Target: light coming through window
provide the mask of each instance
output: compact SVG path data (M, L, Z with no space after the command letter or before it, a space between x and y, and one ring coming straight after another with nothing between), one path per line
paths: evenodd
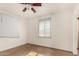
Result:
M51 28L50 23L51 18L46 18L48 19L40 20L39 23L39 37L50 37L50 26Z

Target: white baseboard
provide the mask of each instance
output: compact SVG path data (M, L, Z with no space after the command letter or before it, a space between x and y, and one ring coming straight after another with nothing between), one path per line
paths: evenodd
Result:
M33 44L42 46L52 48L61 50L70 52L74 53L70 50L61 48L53 47L48 46L40 44L33 43L29 42L31 44Z

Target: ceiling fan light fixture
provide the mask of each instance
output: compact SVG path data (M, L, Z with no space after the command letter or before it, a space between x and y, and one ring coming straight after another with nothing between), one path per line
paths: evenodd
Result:
M26 7L21 11L26 12L27 8Z
M26 10L31 10L31 6L32 8L31 4L27 4L25 7L28 9Z
M36 13L36 11L32 6L31 10L35 13Z
M26 6L25 7L25 8L21 11L26 12L26 10L32 10L35 14L36 12L35 8L32 7L37 6L38 6L38 7L43 5L40 3L20 3Z

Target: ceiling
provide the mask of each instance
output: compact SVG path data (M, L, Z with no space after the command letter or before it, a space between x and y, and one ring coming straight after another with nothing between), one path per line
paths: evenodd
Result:
M3 11L16 14L17 15L24 17L29 17L27 18L31 17L43 15L43 14L54 13L64 10L69 9L71 9L76 5L72 3L43 3L41 7L34 7L37 11L38 12L34 13L30 10L26 11L27 12L22 12L22 10L25 6L21 4L17 3L0 3L0 10Z

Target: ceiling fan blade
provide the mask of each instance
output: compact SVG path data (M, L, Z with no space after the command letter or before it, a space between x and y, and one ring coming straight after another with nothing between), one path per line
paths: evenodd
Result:
M42 4L40 3L32 3L32 6L42 6Z
M32 6L31 10L35 13L36 13L36 11Z
M26 12L27 8L26 7L21 11Z
M19 3L25 5L29 4L33 6L42 6L42 3Z
M26 4L24 3L19 3L22 4Z

